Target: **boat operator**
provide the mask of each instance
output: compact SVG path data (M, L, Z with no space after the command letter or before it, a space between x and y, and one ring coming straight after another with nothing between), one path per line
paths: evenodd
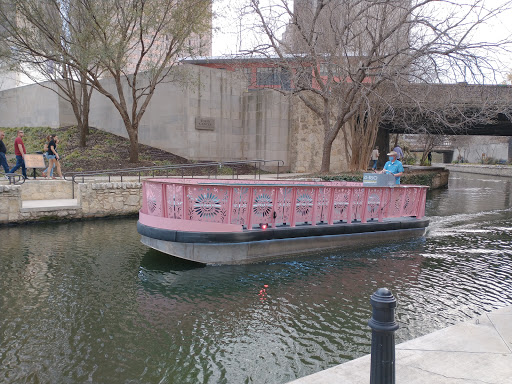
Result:
M400 178L403 174L404 170L402 163L398 160L397 159L398 154L394 151L392 151L386 155L390 156L389 157L389 161L387 161L382 170L377 172L378 173L387 173L392 175L395 176L395 184L400 184Z

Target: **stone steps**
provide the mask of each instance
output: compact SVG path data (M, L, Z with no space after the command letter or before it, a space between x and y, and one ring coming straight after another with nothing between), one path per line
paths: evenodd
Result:
M80 208L79 204L77 199L54 199L50 200L22 200L22 210L26 212L43 211L56 211L64 209L76 209Z

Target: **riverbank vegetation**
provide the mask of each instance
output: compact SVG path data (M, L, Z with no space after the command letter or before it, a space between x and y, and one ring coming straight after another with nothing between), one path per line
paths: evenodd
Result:
M64 173L71 172L155 166L162 165L187 164L191 162L184 158L162 150L144 145L139 145L140 157L138 163L129 163L129 156L130 143L128 139L90 127L87 147L81 147L79 141L78 128L74 126L61 128L39 127L9 128L1 128L5 133L4 142L7 148L8 159L14 157L14 140L19 129L23 129L25 134L23 138L27 153L33 153L42 152L48 134L57 134L60 140L57 150L61 158L61 163ZM13 164L12 158L8 163Z
M7 158L10 166L15 165L14 152L14 140L19 129L23 129L25 134L23 140L28 154L42 152L47 136L51 134L57 134L60 140L56 150L61 158L62 170L64 174L72 172L95 171L111 169L121 169L160 166L181 165L198 163L157 148L139 144L139 161L135 163L130 162L130 140L92 127L91 126L87 138L87 147L81 147L80 142L79 129L75 126L58 128L42 127L0 128L5 134L4 142L7 148ZM236 174L254 173L254 167L247 165L236 166ZM217 168L215 172L220 175L231 175L234 171L232 167ZM210 166L209 169L194 169L194 174L202 174L212 170ZM172 175L172 170L167 174Z
M423 185L431 187L437 187L437 185L434 181L438 176L440 172L439 169L434 169L430 171L426 170L417 171L413 170L407 170L405 174L401 178L401 184L416 185ZM347 173L335 175L326 175L320 176L321 180L332 181L338 181L361 182L363 181L363 172L355 172L353 173Z

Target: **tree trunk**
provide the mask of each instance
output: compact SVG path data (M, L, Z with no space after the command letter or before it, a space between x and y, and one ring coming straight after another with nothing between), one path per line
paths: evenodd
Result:
M130 158L129 162L131 163L135 163L139 162L139 157L138 136L138 126L135 126L131 124L130 125L126 125L126 121L125 123L128 134L130 142Z
M82 77L83 80L81 84L82 98L82 106L83 126L84 134L86 137L89 133L89 127L88 120L90 109L90 100L93 92L89 92L88 89L86 81L86 77L85 73ZM85 146L85 141L84 144Z
M323 150L322 155L322 160L320 172L323 173L328 173L330 168L331 153L332 147L332 141L324 140Z
M86 147L86 134L83 121L79 121L78 124L78 128L80 135L79 146L83 148L84 147Z
M324 139L322 155L322 160L320 172L323 173L328 173L330 169L331 155L332 147L335 137L336 139L337 134L333 134L330 130L329 120L324 121Z

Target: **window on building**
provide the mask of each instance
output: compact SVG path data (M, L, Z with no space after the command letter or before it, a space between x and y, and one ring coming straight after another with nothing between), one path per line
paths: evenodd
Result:
M270 67L272 68L257 68L257 77L256 81L258 86L269 86L280 85L280 68Z
M319 70L320 76L324 76L326 77L330 75L337 77L341 76L342 70L342 68L336 64L332 63L321 63L319 66Z

